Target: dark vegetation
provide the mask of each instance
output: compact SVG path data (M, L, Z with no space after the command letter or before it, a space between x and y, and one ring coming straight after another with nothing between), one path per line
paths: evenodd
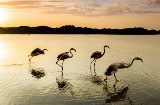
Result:
M100 29L84 27L76 27L73 25L64 25L66 26L62 26L58 28L52 28L47 26L43 26L31 27L27 26L11 27L0 27L0 34L115 34L119 35L117 34L124 35L153 35L160 34L160 30L156 31L158 30L151 29L153 30L148 30L141 27L128 28L120 29L116 29L106 28Z

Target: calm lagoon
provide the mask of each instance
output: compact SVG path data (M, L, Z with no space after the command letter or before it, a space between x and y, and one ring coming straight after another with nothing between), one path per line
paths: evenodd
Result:
M160 104L160 47L160 35L55 35L22 35L18 34L14 35L2 34L0 37L0 105L114 105L156 105ZM143 63L139 61L135 61L133 65L130 68L118 70L116 75L120 82L115 83L115 78L112 76L108 77L107 83L102 81L105 77L104 73L108 66L113 63L122 61L127 62L131 62L134 57L140 57L143 59ZM61 73L61 69L57 64L56 66L57 57L60 53L64 52L69 51L70 48L75 48L77 52L73 52L73 58L64 61L64 69ZM103 52L103 48L104 44L110 46L110 49L106 48L106 54L101 58L96 61L95 73L92 66L92 70L90 70L90 62L93 60L89 58L94 51L99 51ZM40 55L32 58L32 60L30 63L28 56L34 48L38 47L42 49L44 48L48 49L44 55ZM65 82L65 85L59 85L60 82Z

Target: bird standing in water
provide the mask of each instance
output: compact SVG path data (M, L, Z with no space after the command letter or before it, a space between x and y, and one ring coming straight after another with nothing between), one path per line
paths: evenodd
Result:
M31 56L29 59L30 62L31 60L31 58L35 56L37 56L41 54L45 54L44 52L45 50L49 51L46 49L41 50L40 48L36 48L30 53L32 54L28 55L28 57Z
M64 60L68 58L72 58L73 57L73 53L71 52L73 49L76 53L76 49L72 48L70 50L70 52L65 52L58 55L56 64L58 64L62 69L63 72L63 66ZM62 65L60 65L57 63L61 60L63 60ZM71 56L67 54L70 53L71 53Z
M115 75L115 73L116 73L118 69L129 68L131 65L132 67L132 65L135 59L136 60L140 60L143 64L143 60L141 58L137 57L136 57L130 62L132 63L119 62L111 64L108 68L105 73L106 77L106 79L103 80L106 81L107 79L107 76L109 76L113 74L114 74L114 76L116 80L117 81L118 81Z
M92 53L91 58L93 58L93 60L90 65L90 71L91 69L91 65L94 61L94 70L95 72L95 67L96 59L98 59L102 57L105 53L105 48L108 47L109 49L109 46L105 45L104 48L104 52L102 53L98 51Z

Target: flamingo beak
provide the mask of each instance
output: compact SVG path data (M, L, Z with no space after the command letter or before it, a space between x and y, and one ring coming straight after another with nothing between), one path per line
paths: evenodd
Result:
M106 45L105 47L108 47L110 50L110 47Z

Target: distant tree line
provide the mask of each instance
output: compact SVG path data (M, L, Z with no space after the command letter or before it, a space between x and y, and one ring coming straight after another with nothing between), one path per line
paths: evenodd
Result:
M153 35L160 34L160 30L157 30L159 31L152 29L154 30L148 30L141 27L128 28L120 29L116 29L106 28L100 29L84 27L76 27L73 25L64 25L66 26L62 26L58 28L52 28L47 26L43 26L31 27L27 26L11 27L0 27L0 34L109 34L126 35Z

